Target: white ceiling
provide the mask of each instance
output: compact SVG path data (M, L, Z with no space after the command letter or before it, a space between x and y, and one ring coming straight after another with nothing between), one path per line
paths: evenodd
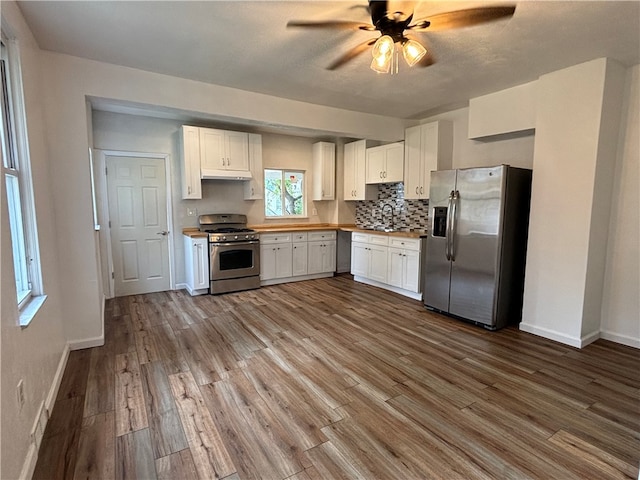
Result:
M628 66L640 63L640 1L518 1L515 14L511 19L450 31L415 34L428 43L437 61L431 67L410 69L401 63L398 75L379 75L369 69L370 55L367 51L341 69L330 71L324 68L351 47L376 36L375 32L295 29L285 27L289 20L320 20L339 19L370 23L365 1L141 1L19 1L19 6L41 48L95 60L256 92L351 110L404 118L419 118L465 104L471 98L536 79L542 74L600 57L610 57ZM416 4L414 18L427 17L431 14L501 2L423 1Z

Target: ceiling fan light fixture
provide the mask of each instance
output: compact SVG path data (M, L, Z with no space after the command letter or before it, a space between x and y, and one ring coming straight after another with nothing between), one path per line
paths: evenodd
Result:
M402 47L403 55L405 60L409 66L413 66L423 58L427 52L426 48L418 42L414 40L410 39L403 43Z
M386 56L381 56L373 59L370 65L371 69L378 73L389 73L391 66L392 62L392 58L391 54Z
M375 59L383 57L390 57L394 49L394 42L390 35L383 35L377 40L373 46L372 50L372 54Z

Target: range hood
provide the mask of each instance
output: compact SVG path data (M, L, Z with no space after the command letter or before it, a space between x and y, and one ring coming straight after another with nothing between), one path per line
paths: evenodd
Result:
M201 169L201 179L210 179L233 180L248 180L252 179L252 175L250 171L240 170L215 170Z

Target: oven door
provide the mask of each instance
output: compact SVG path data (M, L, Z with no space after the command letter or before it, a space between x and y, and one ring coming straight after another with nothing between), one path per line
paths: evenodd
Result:
M259 240L254 241L222 243L210 243L210 281L226 279L231 279L252 276L256 276L260 274L260 255Z

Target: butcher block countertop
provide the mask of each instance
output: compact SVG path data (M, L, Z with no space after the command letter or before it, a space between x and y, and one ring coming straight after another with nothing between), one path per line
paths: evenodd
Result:
M205 238L209 235L205 232L201 232L197 227L187 227L189 228L184 228L182 232L184 236L188 236L194 238L201 237L205 237Z
M358 232L372 234L410 238L421 238L427 236L427 232L423 230L386 232L360 228L354 225L322 224L280 224L278 225L250 225L249 227L260 233L301 232L308 231L333 230L349 232ZM205 237L208 235L204 232L200 232L197 227L191 227L183 229L183 235L194 237Z

